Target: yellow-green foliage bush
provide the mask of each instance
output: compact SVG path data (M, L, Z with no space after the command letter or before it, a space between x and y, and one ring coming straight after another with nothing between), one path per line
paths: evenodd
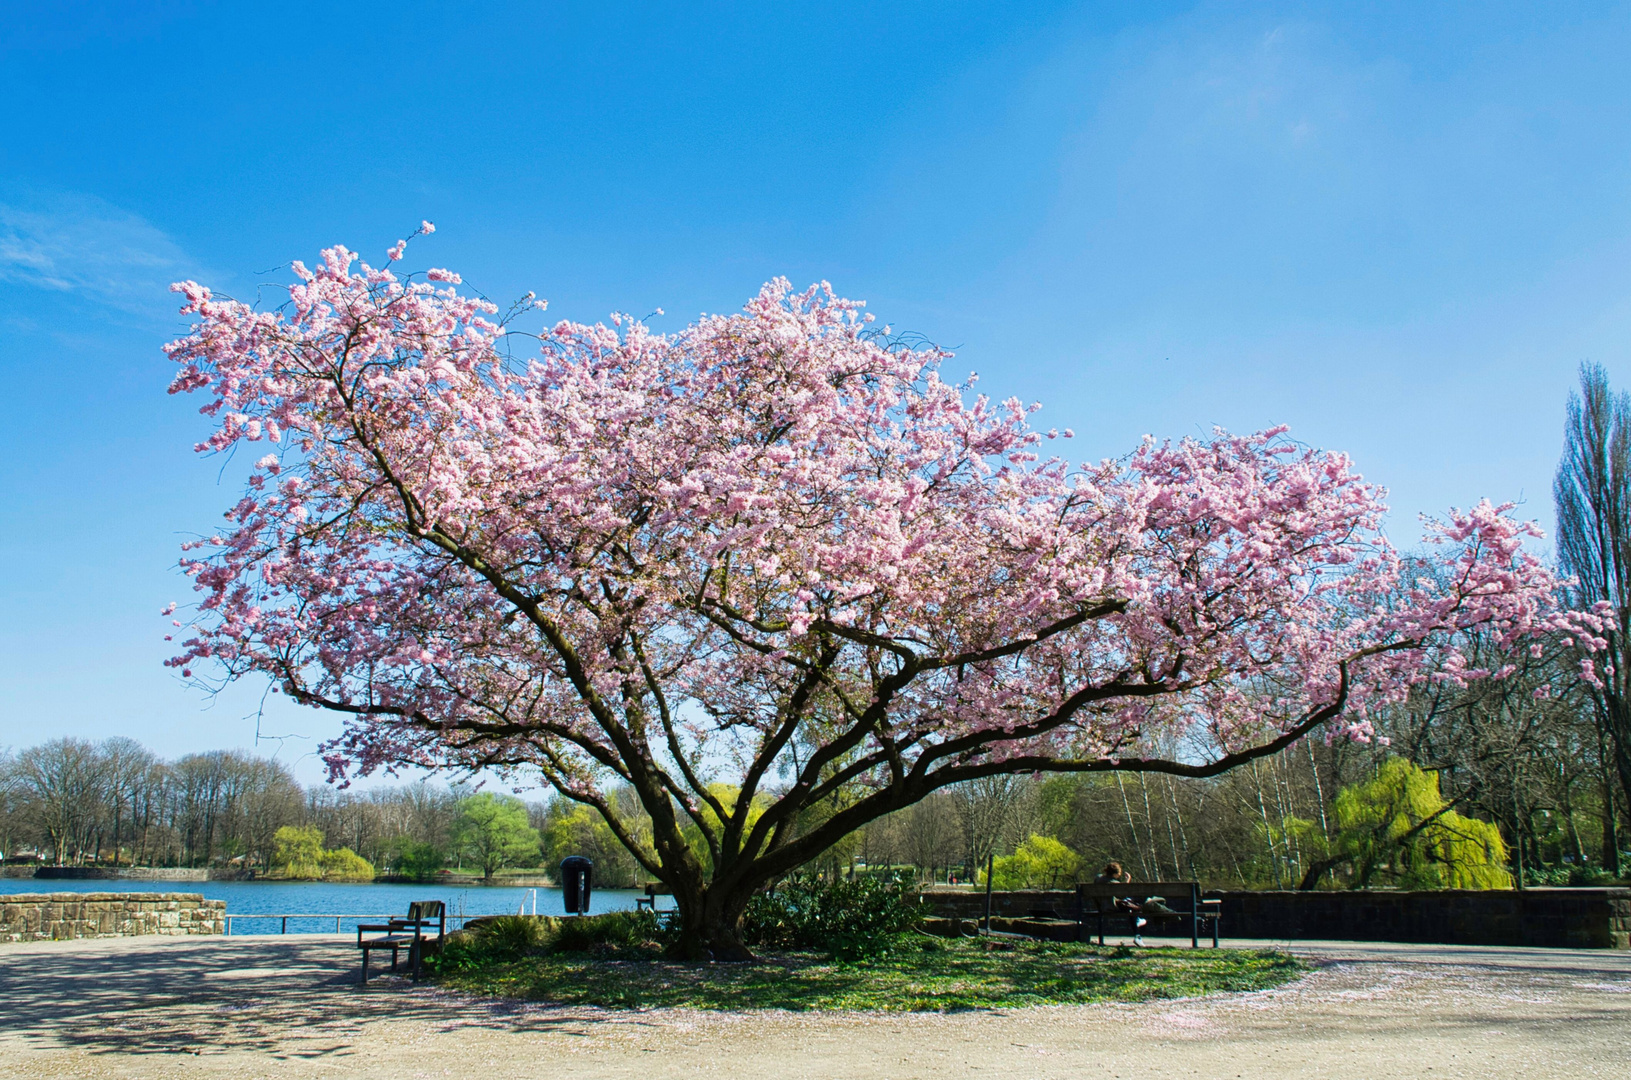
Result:
M365 882L372 881L375 876L375 867L348 847L324 851L322 862L322 876L324 880L336 881Z
M292 879L347 881L373 881L376 869L348 847L325 851L323 833L315 826L283 826L274 835L273 871L276 876Z
M992 867L992 886L998 889L1050 889L1074 885L1082 861L1080 856L1055 838L1033 834L1017 847L1014 855L996 858ZM983 885L985 874L981 872L978 882Z
M314 826L285 826L278 829L274 835L273 870L281 876L292 878L319 879L323 876L324 834Z
M1351 867L1351 886L1361 888L1381 881L1408 889L1507 889L1514 885L1507 867L1508 851L1496 825L1466 817L1446 808L1436 773L1424 771L1404 758L1389 758L1370 781L1344 789L1334 801L1338 830L1335 846Z

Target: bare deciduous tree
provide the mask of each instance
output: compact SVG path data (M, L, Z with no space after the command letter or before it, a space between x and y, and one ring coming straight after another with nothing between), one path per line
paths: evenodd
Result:
M1605 633L1609 646L1599 671L1601 686L1593 695L1606 746L1612 749L1622 793L1631 800L1631 396L1611 392L1606 373L1600 365L1582 365L1580 391L1569 398L1564 451L1554 484L1558 526L1558 549L1562 568L1575 577L1578 601L1584 606L1602 603L1613 607L1614 619ZM1604 857L1618 874L1618 842L1613 833L1615 814L1604 814ZM1613 799L1612 784L1604 780L1604 798Z

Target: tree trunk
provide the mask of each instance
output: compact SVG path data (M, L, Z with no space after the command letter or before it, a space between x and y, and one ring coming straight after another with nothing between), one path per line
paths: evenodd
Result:
M737 886L732 888L719 883L690 890L675 888L675 897L678 909L679 932L669 951L673 958L692 961L743 962L754 960L754 955L742 939L741 918L754 889Z
M1317 888L1319 882L1324 875L1342 861L1340 857L1332 858L1315 859L1311 863L1306 873L1297 887L1298 891L1311 891Z
M1605 869L1611 874L1618 877L1620 873L1620 863L1618 850L1617 817L1617 810L1612 781L1605 776L1603 786L1603 808L1601 822L1601 861Z
M1627 711L1623 707L1617 711L1622 714L1619 728L1610 739L1614 752L1624 801L1610 799L1611 804L1631 805L1631 720L1622 716ZM1617 827L1616 810L1611 806L1605 808L1608 821L1604 830L1612 839L1611 865L1608 869L1617 876L1621 873Z
M1525 873L1524 838L1521 828L1521 816L1514 796L1513 811L1511 822L1511 828L1513 839L1511 850L1514 861L1514 875L1517 889L1521 891L1525 888Z
M1577 865L1584 865L1586 861L1586 856L1583 842L1580 835L1573 807L1571 805L1566 812L1566 819L1568 836L1572 851L1572 857Z
M1115 774L1122 801L1131 839L1139 859L1141 869L1147 881L1151 877L1142 842L1139 836L1126 793L1122 774L1118 769Z

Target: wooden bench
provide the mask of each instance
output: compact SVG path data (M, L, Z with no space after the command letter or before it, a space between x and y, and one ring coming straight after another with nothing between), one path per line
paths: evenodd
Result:
M644 887L644 895L636 898L636 910L643 908L655 911L655 898L660 895L673 895L673 889L660 882L649 882Z
M1142 917L1151 923L1189 921L1193 948L1198 948L1202 923L1210 923L1213 948L1219 947L1219 925L1221 917L1221 900L1202 900L1197 882L1132 882L1108 884L1082 883L1076 886L1076 913L1079 940L1088 940L1087 919L1096 916L1098 943L1105 944L1105 916ZM1141 904L1153 897L1160 897L1169 909L1169 913L1130 912L1115 905L1117 900L1132 900Z
M440 942L445 933L445 905L442 900L411 902L405 919L392 919L385 923L358 923L356 947L362 952L361 983L367 985L370 952L378 950L389 950L392 956L391 971L397 971L400 951L406 949L412 978L416 981L420 978L424 949L427 944ZM364 937L365 933L379 936Z

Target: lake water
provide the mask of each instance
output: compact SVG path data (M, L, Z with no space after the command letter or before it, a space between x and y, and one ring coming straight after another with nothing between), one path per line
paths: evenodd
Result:
M338 915L342 931L353 930L357 922L404 916L411 901L442 899L454 924L461 917L515 913L522 908L528 913L564 915L562 892L556 888L460 886L391 884L350 884L311 882L218 882L26 879L0 878L0 894L55 892L186 892L226 901L232 933L279 933L283 920L271 916L308 916L288 919L287 933L334 933ZM634 909L638 890L592 890L591 913ZM671 906L671 898L658 897L659 908ZM239 916L268 916L264 918L243 918Z

